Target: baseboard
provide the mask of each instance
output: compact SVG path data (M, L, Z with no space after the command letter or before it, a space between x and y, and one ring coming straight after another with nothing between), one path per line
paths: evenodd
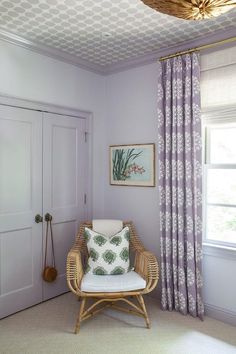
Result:
M236 312L234 311L227 310L223 308L213 305L205 303L205 314L210 317L218 320L229 324L235 326L236 326Z
M236 312L225 309L224 308L213 305L206 303L204 304L205 308L205 315L207 316L223 322L231 325L236 326ZM153 299L156 301L157 305L161 307L161 300L160 289L155 289L154 291L149 294L147 294L148 297Z

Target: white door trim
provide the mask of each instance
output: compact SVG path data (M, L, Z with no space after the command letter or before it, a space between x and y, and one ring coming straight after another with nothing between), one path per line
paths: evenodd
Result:
M81 110L60 105L50 104L42 102L25 99L15 96L10 96L0 92L0 105L15 107L37 111L45 112L55 114L63 115L77 118L81 118L86 120L86 129L85 133L87 141L88 147L88 154L89 160L87 178L86 193L87 197L86 210L86 216L87 220L92 218L92 182L92 177L93 173L92 168L92 137L91 139L93 128L93 112L85 110Z
M0 104L4 105L17 107L27 109L35 110L44 112L53 113L70 116L74 117L78 117L86 119L93 113L91 111L81 110L75 108L71 108L66 106L46 103L40 101L36 101L25 99L23 99L17 96L10 96L0 92Z

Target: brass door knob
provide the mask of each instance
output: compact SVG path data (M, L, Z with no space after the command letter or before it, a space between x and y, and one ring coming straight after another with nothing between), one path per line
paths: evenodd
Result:
M46 213L45 216L45 221L47 221L47 222L52 220L52 215L51 215L48 213Z
M35 222L38 223L39 223L43 221L43 217L39 214L38 213L35 217Z

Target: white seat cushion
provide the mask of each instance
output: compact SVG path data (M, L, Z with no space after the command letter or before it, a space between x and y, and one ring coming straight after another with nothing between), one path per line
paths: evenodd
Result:
M132 291L140 289L144 289L146 286L146 282L139 274L134 271L129 272L124 274L118 275L101 275L85 274L82 280L81 285L81 291L88 292L115 292Z

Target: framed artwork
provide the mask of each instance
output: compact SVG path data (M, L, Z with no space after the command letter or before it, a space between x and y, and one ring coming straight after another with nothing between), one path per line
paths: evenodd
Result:
M119 145L110 146L110 185L135 186L148 186L152 187L155 186L155 145L152 143L148 144Z

